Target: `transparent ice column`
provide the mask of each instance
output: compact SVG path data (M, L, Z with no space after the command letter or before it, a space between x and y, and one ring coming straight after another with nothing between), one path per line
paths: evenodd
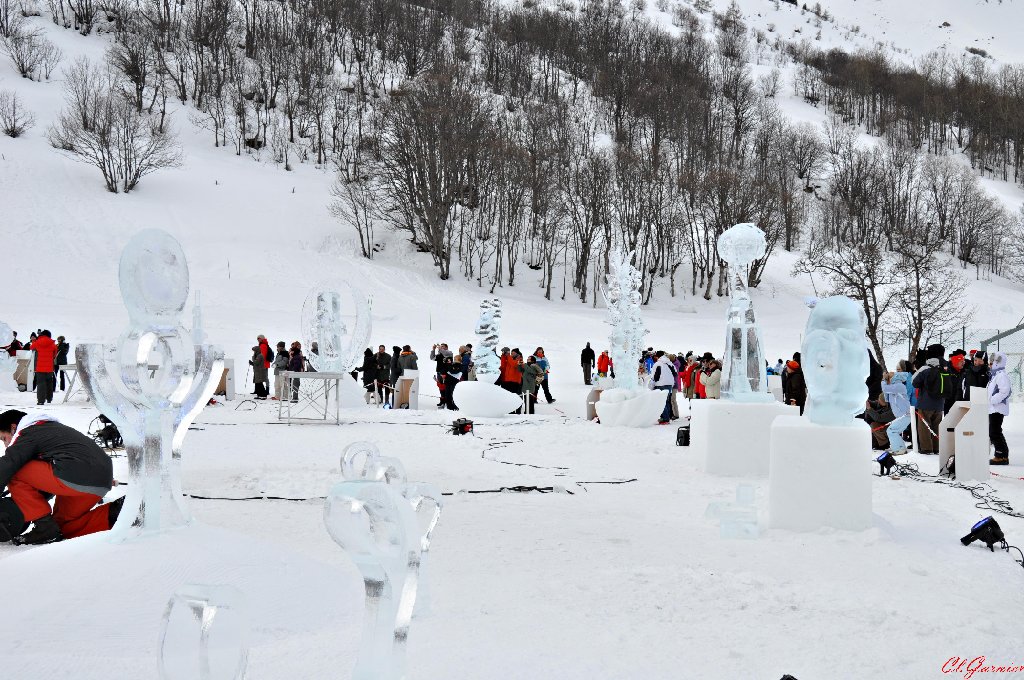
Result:
M728 265L730 304L727 316L726 339L722 370L721 389L723 399L746 402L772 402L773 398L768 389L760 328L757 323L747 285L748 266L766 253L766 241L763 232L753 224L737 224L724 232L719 238L717 246L719 255Z
M495 351L499 343L501 312L501 300L496 298L482 300L480 307L481 313L475 331L479 339L472 358L474 363L477 376L481 382L485 382L487 377L491 378L490 382L497 378L500 371L500 359Z

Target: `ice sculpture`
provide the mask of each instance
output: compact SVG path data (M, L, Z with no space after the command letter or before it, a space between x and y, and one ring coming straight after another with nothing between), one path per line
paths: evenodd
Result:
M368 471L374 460L380 456L379 448L371 442L365 441L351 442L344 450L341 459L341 469L342 475L346 480L367 479Z
M868 395L865 381L869 373L868 349L865 335L866 323L865 314L856 302L844 296L836 296L820 300L811 311L806 326L801 351L803 369L808 395L805 412L810 421L822 425L849 425L855 416L863 411Z
M211 397L223 368L223 351L210 345L194 346L180 320L189 292L189 269L183 252L176 240L164 231L150 229L139 232L127 244L120 259L119 274L121 294L129 315L129 325L115 345L83 344L76 348L78 369L85 387L98 409L115 423L122 435L128 460L130 481L123 508L111 535L116 540L185 525L191 519L181 491L180 476L181 448L189 426Z
M324 510L324 521L330 535L351 557L363 576L366 599L363 631L360 650L352 677L356 680L402 680L405 675L406 643L415 603L422 542L413 506L398 490L383 482L356 480L338 483L329 491Z
M639 385L636 377L638 362L642 355L644 338L648 333L640 313L641 298L639 290L642 279L638 270L630 264L632 253L624 253L619 247L612 250L606 287L603 293L608 311L608 322L612 328L609 338L611 355L616 374L615 387L638 391Z
M727 315L726 340L722 370L721 390L723 399L745 402L771 402L773 398L768 390L767 377L763 356L761 332L756 320L752 303L747 286L748 268L753 261L764 256L766 249L766 241L763 231L753 224L740 223L722 233L717 242L719 256L728 264L730 295L730 304Z
M433 532L439 520L443 505L443 496L439 488L431 484L414 482L405 485L403 494L411 504L418 521L420 533L420 545L421 549L418 582L419 584L414 613L420 615L429 614L430 608L428 565L428 556Z
M480 307L481 311L475 332L479 339L472 358L479 381L493 383L500 372L500 359L496 352L499 340L501 313L501 300L496 298L482 300Z
M372 328L372 316L368 299L361 291L345 282L338 282L334 284L323 284L309 292L303 306L301 320L303 338L308 348L317 345L318 353L308 353L307 358L316 370L322 372L345 372L355 367L368 343ZM338 290L348 290L356 318L350 335L342 317L342 295Z
M16 368L17 362L16 357L10 356L5 350L0 350L0 379L4 374L10 378ZM13 330L5 322L0 322L0 347L9 345L13 341L14 337Z
M165 609L161 631L158 661L161 680L242 680L246 670L248 650L248 623L243 594L233 587L221 585L190 585L184 586L174 593Z

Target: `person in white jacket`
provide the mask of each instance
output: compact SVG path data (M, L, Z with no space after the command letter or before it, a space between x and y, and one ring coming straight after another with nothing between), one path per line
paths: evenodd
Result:
M659 350L656 354L657 359L652 370L650 382L650 388L667 392L665 406L659 420L659 424L665 424L669 422L672 416L672 410L671 401L676 382L676 373L675 369L664 352Z
M1007 357L1003 352L997 352L992 355L991 368L991 376L988 383L989 407L989 431L990 439L995 451L994 456L989 463L993 465L1008 465L1009 449L1002 428L1004 418L1009 415L1009 402L1011 394L1010 381L1006 371Z

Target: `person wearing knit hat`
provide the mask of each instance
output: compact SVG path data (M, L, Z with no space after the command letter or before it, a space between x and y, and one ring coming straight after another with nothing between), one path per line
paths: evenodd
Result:
M973 355L971 363L965 367L964 372L963 391L964 399L970 402L971 388L986 390L990 377L990 371L987 362L987 354L982 351L976 351Z
M937 455L939 447L938 434L944 411L945 402L942 391L942 377L940 369L941 360L935 356L930 356L926 361L926 366L913 377L912 384L918 391L917 415L918 419L917 425L919 453L927 455Z
M1007 355L1001 352L995 352L992 357L991 369L992 373L987 388L989 400L989 431L990 441L994 449L994 456L990 460L990 465L1008 465L1009 450L1002 428L1004 418L1009 416L1009 407L1012 391L1010 381L1006 371L1007 361Z

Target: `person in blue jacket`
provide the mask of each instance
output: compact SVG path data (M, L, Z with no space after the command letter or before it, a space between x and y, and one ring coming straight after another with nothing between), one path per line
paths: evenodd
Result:
M890 407L895 418L887 427L887 433L889 441L889 453L896 455L904 455L907 451L907 446L901 435L910 423L910 411L911 407L906 388L909 374L898 372L888 374L881 386L883 397Z

